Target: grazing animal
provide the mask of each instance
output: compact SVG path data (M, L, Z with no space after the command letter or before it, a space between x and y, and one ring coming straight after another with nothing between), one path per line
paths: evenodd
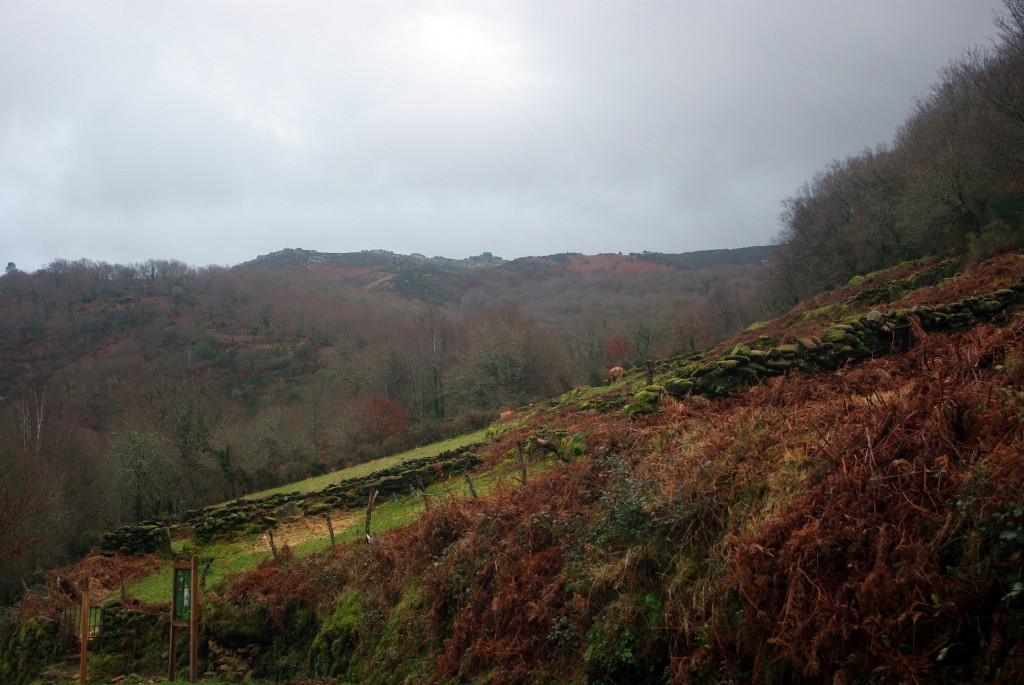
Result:
M514 417L516 412L513 410L505 410L500 412L499 419L500 421L504 421L510 419Z
M607 376L606 385L610 385L614 382L621 380L624 370L621 366L617 366L610 369Z

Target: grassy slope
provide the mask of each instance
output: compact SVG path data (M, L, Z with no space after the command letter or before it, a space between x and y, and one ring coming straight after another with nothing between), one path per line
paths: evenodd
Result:
M361 477L396 465L412 459L434 456L442 452L475 443L485 442L487 438L487 429L482 429L475 432L379 459L371 461L338 471L247 495L246 499L254 499L278 493L300 492L305 493L316 491L343 480Z
M465 445L488 441L487 429L475 432L379 459L321 476L251 494L247 498L258 498L282 492L314 492L345 479L358 478L415 459L432 456ZM196 546L190 542L176 541L171 545L174 553L194 553L205 559L213 559L207 577L207 586L212 588L232 574L248 570L273 556L265 536L242 537L232 541ZM377 534L414 520L422 509L422 501L415 497L407 496L376 503L372 519L372 533ZM171 566L167 564L130 584L128 588L130 596L145 602L154 603L170 602ZM365 517L334 511L331 517L349 522L339 526L339 521L334 522L336 544L344 544L363 540L365 533ZM327 549L330 544L329 532L324 521L320 536L305 536L302 542L291 550L300 557ZM468 486L460 483L453 490L451 485L436 484L427 488L428 494L436 497L450 492L458 496L468 495ZM493 488L497 478L496 472L488 470L474 484L480 494L487 493Z
M1003 319L1013 330L986 327L953 337L936 336L910 351L814 378L792 373L723 401L663 402L662 410L640 419L580 409L577 398L567 397L491 447L495 463L524 437L545 430L585 436L584 458L490 499L450 504L389 535L372 551L372 562L346 553L304 565L263 567L227 592L225 608L254 601L273 617L306 606L321 606L316 638L303 656L360 682L391 682L405 678L482 682L697 681L765 680L997 681L1021 670L1017 656L1024 615L1016 608L1020 553L1012 504L1020 499L1020 434L1024 403L1012 389L1024 376L1020 323ZM823 316L951 299L1008 285L1020 278L1021 259L1012 256L926 288L895 289L887 302L852 303L846 290L799 313L792 331L777 321L767 327L778 339L808 334ZM354 614L369 622L355 636L343 628ZM337 598L325 603L313 599L313 591ZM338 581L310 581L326 571Z
M1001 323L954 336L930 336L907 352L811 378L791 373L724 400L664 401L660 410L644 418L580 408L580 400L629 393L635 378L616 388L575 392L536 411L490 443L475 484L483 497L469 501L459 481L434 486L435 506L428 512L412 497L380 504L374 515L375 545L342 545L335 553L266 563L210 592L210 635L223 642L237 624L259 625L278 656L260 663L260 675L287 679L316 670L363 682L450 682L720 681L1009 682L1022 675L1024 519L1023 507L1024 321L1004 318ZM864 309L949 301L1019 280L1024 260L1012 254L926 288L893 289L892 301L863 304ZM824 296L761 328L783 342L850 311L857 290L909 276L916 267L906 267ZM524 487L513 480L515 444L543 434L581 445L581 456L567 465L531 451L531 476ZM225 571L253 566L267 557L238 542L215 550ZM362 539L361 518L340 533L346 541ZM298 549L299 557L326 546L325 535Z

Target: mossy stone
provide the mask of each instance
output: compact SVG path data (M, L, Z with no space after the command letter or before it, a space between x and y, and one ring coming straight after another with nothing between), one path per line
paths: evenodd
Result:
M674 397L684 397L694 386L694 382L688 379L676 378L670 378L662 382L667 393Z
M791 359L796 357L799 352L798 346L793 344L783 344L774 349L777 350L781 357L785 359Z

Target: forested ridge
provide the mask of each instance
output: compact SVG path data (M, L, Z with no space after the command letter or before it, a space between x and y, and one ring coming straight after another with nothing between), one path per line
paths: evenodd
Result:
M180 511L314 475L485 425L503 408L520 406L577 384L599 382L609 366L687 351L737 330L750 321L770 248L682 255L560 255L507 261L488 255L461 261L377 252L339 254L287 249L236 267L194 267L172 259L125 265L61 258L30 274L10 264L0 283L0 547L10 552L0 564L0 586L8 597L50 564L86 552L101 532L119 524Z
M975 48L942 69L938 83L918 98L913 111L898 128L892 141L833 162L783 202L778 256L774 270L773 291L777 307L786 307L802 299L845 283L852 277L919 257L949 253L989 256L1020 245L1024 239L1021 228L1024 151L1024 4L1010 0L997 18L998 37L991 47Z

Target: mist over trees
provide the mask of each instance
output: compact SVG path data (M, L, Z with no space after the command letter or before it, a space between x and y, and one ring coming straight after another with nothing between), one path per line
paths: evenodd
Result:
M1022 203L1021 173L1024 169L1024 8L1022 0L1006 0L1004 12L997 18L998 37L991 49L975 48L941 71L939 81L918 102L891 142L833 162L783 203L778 257L772 269L772 294L776 310L848 281L851 277L924 256L948 253L969 253L981 258L1024 243L1021 225Z

